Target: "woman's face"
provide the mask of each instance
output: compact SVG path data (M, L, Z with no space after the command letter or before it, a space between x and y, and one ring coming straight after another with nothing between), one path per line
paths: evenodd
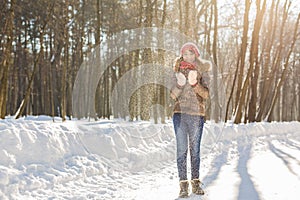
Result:
M186 50L184 51L182 57L183 55L183 60L187 62L192 63L195 61L196 57L195 53L193 51L189 50Z

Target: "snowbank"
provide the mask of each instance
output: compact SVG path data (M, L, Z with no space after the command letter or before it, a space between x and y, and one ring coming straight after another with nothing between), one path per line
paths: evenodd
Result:
M10 118L0 121L0 151L2 152L0 156L0 165L11 166L19 168L25 165L36 164L55 166L62 162L67 158L74 156L85 156L95 154L107 159L114 160L126 159L132 163L132 167L137 168L147 165L147 160L158 162L169 159L174 157L174 140L172 124L162 124L156 125L150 122L125 122L121 120L104 120L92 122L82 121L52 122L53 119L43 116L32 117L15 120ZM57 118L56 121L61 121Z
M154 124L150 122L126 122L122 120L102 120L90 122L84 120L63 122L57 117L54 123L50 117L42 116L35 117L32 116L16 120L9 118L0 121L0 198L5 199L43 199L46 195L50 200L52 192L54 198L58 196L62 199L73 199L61 193L53 193L53 190L57 190L57 185L67 186L69 182L98 176L102 178L115 180L127 173L136 173L151 170L156 166L160 166L170 162L174 163L176 149L172 122L170 120L165 124ZM222 151L226 145L235 140L247 142L248 138L267 136L286 137L290 134L300 137L300 122L265 123L237 124L228 123L224 124L207 122L201 148L202 158L216 150ZM102 190L103 199L114 196L112 191L110 194L107 190ZM74 193L79 192L75 186ZM83 200L88 197L83 195ZM100 199L92 196L90 198ZM110 189L114 191L115 187ZM96 194L99 195L99 189Z

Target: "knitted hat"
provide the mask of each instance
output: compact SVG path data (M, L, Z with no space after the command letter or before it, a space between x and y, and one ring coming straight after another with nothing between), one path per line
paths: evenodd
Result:
M192 50L195 54L197 58L198 57L200 56L199 50L195 44L191 42L188 42L186 43L181 47L180 54L183 55L184 51L188 50Z

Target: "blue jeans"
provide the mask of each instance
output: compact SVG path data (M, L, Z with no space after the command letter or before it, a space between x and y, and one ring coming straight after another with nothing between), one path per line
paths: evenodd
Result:
M187 180L187 154L189 148L191 159L191 179L199 179L200 159L200 145L203 131L204 121L205 121L203 116L192 115L179 113L174 113L173 118L173 123L176 137L177 149L177 164L179 179L182 180Z

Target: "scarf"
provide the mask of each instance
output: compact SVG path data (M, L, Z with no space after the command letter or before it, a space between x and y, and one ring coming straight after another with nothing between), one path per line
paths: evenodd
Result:
M181 61L180 64L180 69L184 69L187 70L185 69L195 70L196 68L194 65L194 64L184 61Z

